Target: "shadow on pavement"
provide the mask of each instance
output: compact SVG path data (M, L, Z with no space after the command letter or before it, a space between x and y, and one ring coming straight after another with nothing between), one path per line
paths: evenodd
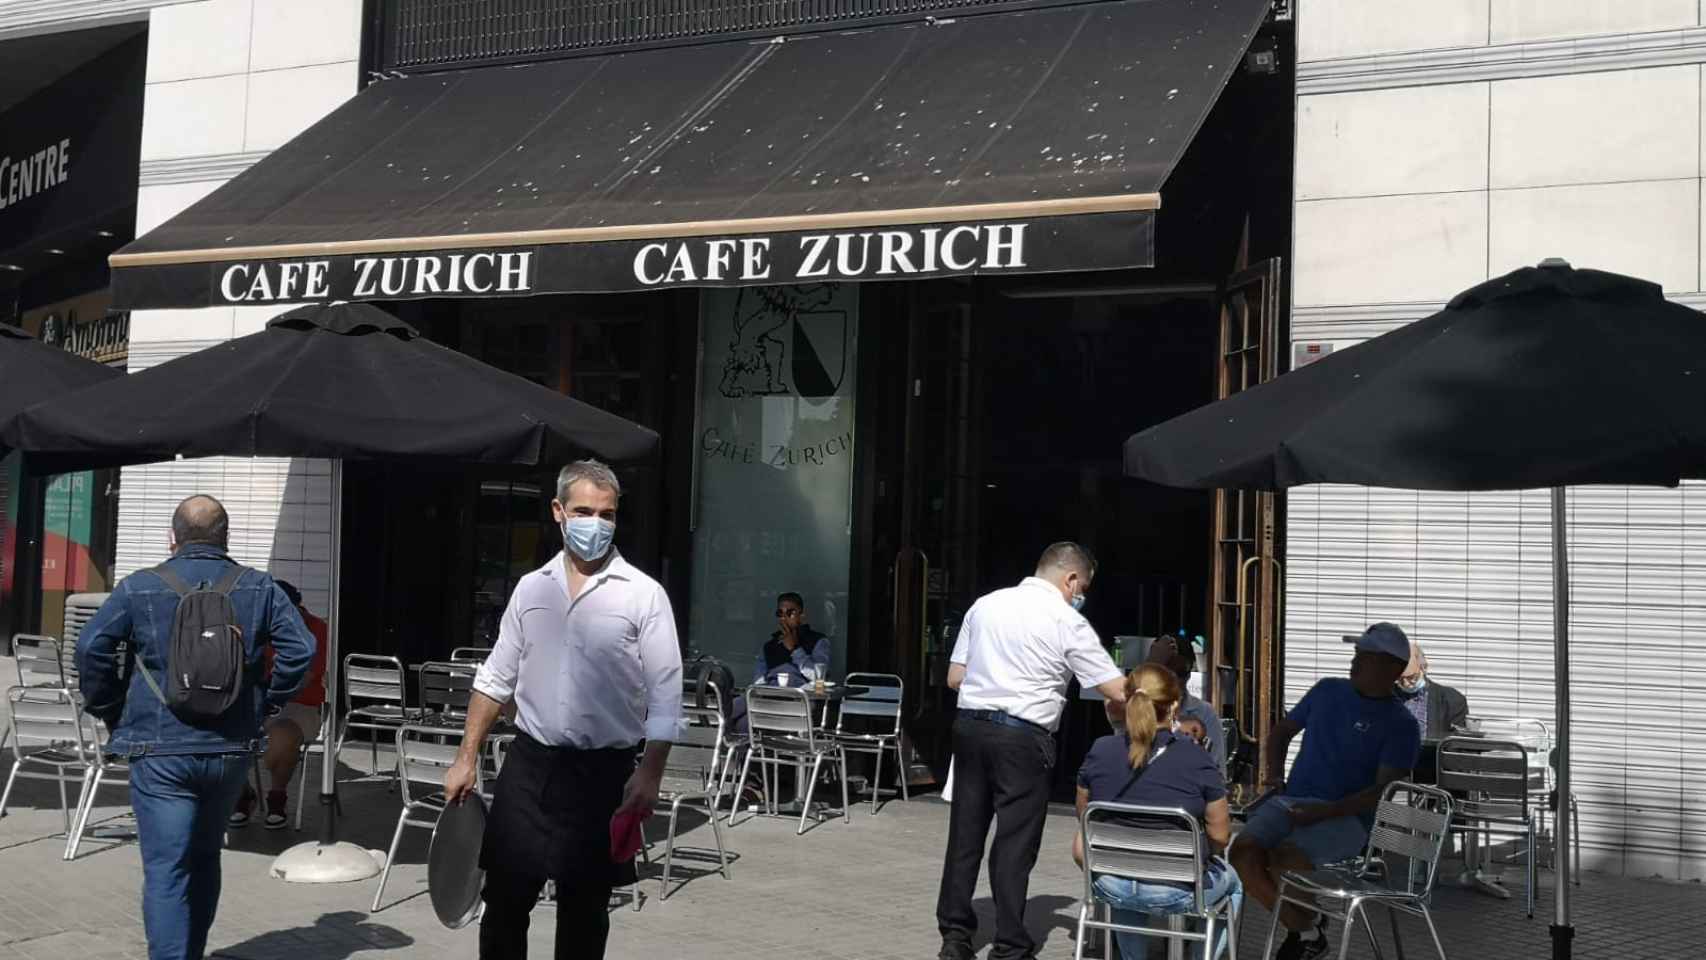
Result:
M342 911L323 915L311 926L272 931L209 953L208 957L229 960L279 960L310 955L317 960L345 960L360 951L401 949L415 945L414 938L390 926L369 922L366 914L356 911Z

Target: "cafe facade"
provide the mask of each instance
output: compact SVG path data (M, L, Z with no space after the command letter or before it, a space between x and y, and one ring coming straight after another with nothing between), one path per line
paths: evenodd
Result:
M1321 487L1272 496L1160 490L1120 478L1118 444L1133 431L1429 313L1460 287L1549 255L1655 278L1679 301L1699 302L1699 22L1696 4L1463 0L1423 9L1389 0L1211 3L894 2L729 9L693 4L462 4L422 0L111 0L0 14L0 44L126 24L147 34L134 225L106 283L126 319L131 370L256 331L288 304L344 298L379 302L440 342L659 430L658 459L627 466L619 547L668 586L688 646L740 664L770 630L775 592L798 589L845 670L897 671L908 681L908 723L920 766L941 761L942 661L969 601L1024 574L1041 543L1072 536L1098 550L1104 574L1087 613L1104 636L1203 633L1207 692L1250 740L1314 679L1344 670L1344 635L1372 619L1395 619L1428 645L1436 678L1461 688L1479 713L1551 716L1545 503L1527 494L1436 495ZM1698 565L1691 565L1699 488L1576 493L1577 647L1597 684L1574 736L1588 868L1699 879L1706 826L1688 801L1701 781ZM344 643L417 661L489 637L513 583L555 550L548 475L467 475L350 464L345 497ZM208 491L232 508L234 554L298 583L316 612L328 605L331 474L325 462L214 459L123 470L111 568L119 576L158 561L177 500ZM27 156L64 137L33 123Z
M688 5L362 3L211 0L153 11L137 240L111 259L117 299L132 312L132 363L152 364L254 330L291 304L359 299L379 304L444 344L658 430L664 441L654 462L618 465L625 492L617 546L668 586L689 650L725 658L741 675L773 628L776 593L802 592L812 624L833 638L836 673L874 669L904 676L920 768L943 761L944 660L963 611L979 593L1023 577L1048 541L1077 538L1099 552L1105 584L1090 613L1104 634L1231 631L1236 571L1261 538L1254 512L1208 495L1137 486L1120 478L1119 444L1127 434L1262 378L1277 353L1290 209L1290 16L1263 0L1210 3L893 3L741 15ZM346 465L341 630L345 647L422 660L490 641L511 588L558 549L547 506L553 471L472 473ZM233 552L299 584L311 610L326 606L330 483L325 463L214 460L125 468L117 566L121 574L156 562L176 500L198 490L221 496L233 513ZM1279 674L1229 650L1223 659L1274 686Z

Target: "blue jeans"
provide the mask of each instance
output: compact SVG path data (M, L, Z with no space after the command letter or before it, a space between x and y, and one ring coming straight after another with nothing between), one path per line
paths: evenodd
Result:
M1251 814L1237 837L1237 843L1253 843L1269 851L1285 843L1295 847L1316 867L1349 859L1363 853L1369 839L1369 827L1360 818L1353 816L1338 817L1299 828L1293 825L1290 815L1291 808L1326 802L1308 798L1283 796L1273 798Z
M1112 920L1116 923L1157 927L1165 925L1165 916L1191 912L1194 908L1194 892L1182 886L1139 882L1114 876L1097 876L1094 885L1097 899L1112 906ZM1224 860L1217 858L1211 862L1204 880L1204 906L1212 906L1230 897L1231 916L1236 916L1243 899L1242 886L1237 874ZM1140 933L1113 932L1123 960L1146 960L1150 937ZM1226 926L1219 926L1213 956L1217 960L1227 949ZM1188 956L1195 960L1204 957L1203 943L1190 944Z
M222 849L226 819L234 805L253 760L249 754L232 754L147 755L131 761L130 783L144 873L142 907L150 960L201 960L220 896Z

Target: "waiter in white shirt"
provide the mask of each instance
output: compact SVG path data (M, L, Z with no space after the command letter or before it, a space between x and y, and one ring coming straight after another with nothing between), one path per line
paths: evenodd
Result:
M1036 947L1024 923L1029 876L1039 853L1056 754L1053 734L1063 710L1070 678L1102 692L1111 714L1124 710L1124 678L1079 610L1095 574L1095 561L1086 548L1066 541L1046 548L1032 577L982 597L967 612L950 660L948 684L960 693L954 731L954 782L949 835L937 910L942 960L970 960L977 921L971 904L989 827L995 821L995 835L989 858L996 922L990 960L1034 958Z
M518 733L499 776L480 857L486 874L479 950L482 960L521 960L526 957L529 916L547 879L557 882L556 959L603 957L609 926L607 904L612 889L633 880L632 864L614 865L610 855L610 820L619 811L651 810L681 715L682 671L673 611L662 586L629 564L612 547L619 495L619 482L608 466L588 459L562 469L551 509L562 530L567 550L519 581L503 617L498 640L475 678L460 752L445 781L445 796L458 803L472 791L483 742L505 704L515 703ZM635 749L643 739L646 749L636 770Z

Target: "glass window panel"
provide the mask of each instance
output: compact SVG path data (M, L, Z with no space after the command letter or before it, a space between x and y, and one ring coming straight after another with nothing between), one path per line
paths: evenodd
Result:
M777 627L773 613L776 593L791 590L805 595L809 623L833 639L834 672L842 673L849 570L858 299L857 284L706 290L700 294L702 361L695 474L696 500L689 643L728 661L744 683L758 649Z

